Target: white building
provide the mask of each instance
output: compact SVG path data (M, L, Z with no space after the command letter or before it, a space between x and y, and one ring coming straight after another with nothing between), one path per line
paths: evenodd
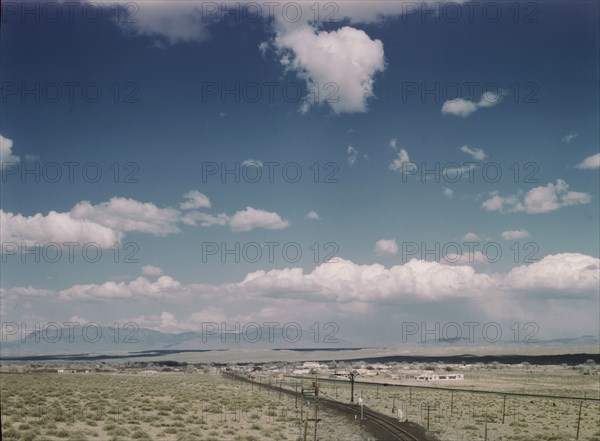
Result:
M464 380L464 374L449 373L449 374L437 374L428 371L414 377L418 381L436 381L443 380L441 381L454 380Z

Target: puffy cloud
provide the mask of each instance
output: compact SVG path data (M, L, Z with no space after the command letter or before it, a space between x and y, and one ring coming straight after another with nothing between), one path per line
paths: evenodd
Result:
M281 218L277 213L253 208L247 206L245 210L236 212L229 221L230 228L235 232L240 232L249 231L257 228L261 228L273 230L277 230L287 228L290 223L286 220Z
M211 203L208 197L202 193L196 190L192 190L184 194L183 197L187 200L179 204L180 209L185 210L195 209L202 208L211 208Z
M570 292L585 291L599 291L600 259L577 253L562 253L546 256L538 262L513 268L505 277L505 281L510 288L522 290L545 290Z
M515 195L504 197L500 196L496 191L491 194L492 197L482 203L482 207L489 211L503 211L505 206L514 206L518 204L518 199Z
M321 94L329 91L327 85L333 85L334 95L328 98L328 103L335 113L344 113L365 112L367 108L367 100L373 96L373 86L375 74L385 69L383 43L379 40L372 40L364 31L347 26L334 31L317 31L309 25L303 25L289 29L281 28L274 40L282 65L288 70L295 71L298 76L306 81L308 88L317 88ZM309 94L302 107L302 111L307 111L316 99Z
M521 230L511 230L502 232L501 235L502 239L507 240L516 240L524 238L530 237L530 233L523 229L519 229Z
M51 210L46 216L39 213L29 217L0 210L0 222L2 233L2 241L5 243L9 242L24 243L28 246L39 244L43 245L52 242L62 243L67 242L89 243L93 242L102 247L109 247L122 238L123 234L119 231L91 220L74 218L70 213L59 213Z
M80 202L74 206L70 213L71 218L94 222L117 231L128 232L132 231L149 233L156 235L165 235L178 232L179 211L172 208L160 208L152 203L143 203L130 198L114 197L108 201L93 206L88 200Z
M494 106L500 102L505 94L502 93L486 92L481 95L480 101L476 102L459 98L452 100L448 100L443 103L442 110L442 114L449 114L463 117L467 117L480 108L486 108Z
M581 169L599 169L600 167L600 153L598 153L585 158L583 161L576 165L576 168Z
M312 220L319 220L321 219L319 215L314 211L310 211L306 216L307 219Z
M565 135L561 140L561 141L565 143L569 143L579 135L575 132Z
M358 150L351 145L349 145L347 149L347 160L349 165L352 166L356 163L358 155Z
M463 240L468 241L477 241L480 239L478 235L474 233L470 232L469 232L463 236Z
M230 216L223 213L214 215L193 211L182 212L174 208L160 208L153 204L120 197L114 197L108 201L94 205L87 201L78 202L69 212L62 213L51 210L46 216L40 213L30 216L26 216L0 210L0 224L3 242L23 243L28 246L43 245L53 242L69 242L88 243L93 242L101 247L106 248L121 240L126 232L139 232L162 236L179 232L179 223L193 226L198 225L205 227L219 225L224 226L228 225L234 232L249 231L256 228L275 229L282 229L289 226L289 222L276 213L249 207ZM189 199L181 204L184 209L210 204L207 197L196 191L191 191L184 196Z
M13 145L13 141L10 139L5 137L0 134L0 171L3 170L8 163L16 163L20 161L20 157L13 154L12 149Z
M482 207L489 211L510 212L525 212L530 214L543 213L554 211L562 207L581 204L588 204L591 200L591 194L580 192L568 191L568 185L565 181L558 179L555 184L549 183L545 186L536 187L528 191L522 199L517 195L512 195L504 197L496 193L492 193L492 197L482 203Z
M482 149L473 149L466 145L464 145L459 149L464 153L468 154L477 160L482 160L486 159L487 155L485 153Z
M287 268L282 270L260 271L250 274L238 285L245 290L256 291L263 293L284 291L302 293L313 293L333 300L346 301L365 301L407 297L416 297L425 300L433 300L446 297L460 297L477 296L493 285L492 277L485 274L477 274L471 266L453 266L432 262L421 261L414 259L402 265L394 266L388 269L379 264L359 265L347 260L338 258L336 263L328 263L318 266L312 273L304 274L301 268Z
M398 153L397 158L392 161L389 166L390 170L398 172L402 171L403 164L409 162L410 160L408 153L405 149L401 149Z
M477 110L477 104L471 101L460 98L457 99L445 101L442 107L442 114L450 114L459 116L466 117Z
M153 315L142 315L128 321L135 323L140 327L166 333L176 333L188 331L190 330L176 319L175 315L167 311L164 311L159 314Z
M442 190L443 195L447 198L449 199L453 199L454 193L455 192L451 189L447 187L443 187Z
M382 238L381 240L377 241L375 245L375 253L378 255L383 256L396 255L398 252L398 246L395 239L391 239L387 240Z
M374 301L395 298L419 298L425 301L446 298L480 298L485 292L496 291L512 292L516 289L522 291L535 291L544 290L564 293L567 297L570 292L579 291L598 292L600 259L576 253L545 256L541 261L515 268L505 275L491 275L476 272L470 265L466 264L469 260L477 263L485 260L482 254L455 256L460 259L460 265L450 265L413 259L405 264L393 266L388 269L379 264L359 265L339 257L336 263L322 264L306 275L300 267L250 273L236 288L262 294L285 292L293 292L303 295L313 294L340 301ZM447 260L452 261L454 256L448 255Z
M203 12L204 4L175 0L166 2L146 2L139 4L135 9L135 15L129 20L118 20L119 26L126 32L134 35L150 37L154 40L156 48L179 43L200 42L207 41L211 37L207 26L214 21L213 15ZM115 3L108 1L104 2L101 0L100 4L104 4L108 7ZM129 5L123 4L121 8L131 10Z
M153 276L158 276L162 274L163 270L159 267L154 266L150 265L146 265L141 268L144 275Z

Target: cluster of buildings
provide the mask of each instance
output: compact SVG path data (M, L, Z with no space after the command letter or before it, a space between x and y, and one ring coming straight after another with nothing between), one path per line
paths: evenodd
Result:
M431 370L416 369L405 366L392 366L380 363L364 364L350 368L345 365L343 368L334 363L325 364L311 361L293 365L281 366L263 366L261 370L280 375L293 375L302 376L317 375L321 377L325 376L331 379L342 379L346 378L350 372L355 372L364 381L368 381L369 378L375 381L409 381L413 380L418 381L459 381L464 380L464 374L451 371L447 371L443 373L437 373ZM455 366L450 369L459 369L463 366Z

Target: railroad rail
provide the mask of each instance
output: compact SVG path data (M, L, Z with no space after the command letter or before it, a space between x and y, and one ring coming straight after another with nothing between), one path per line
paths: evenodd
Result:
M385 438L380 439L380 441L427 441L426 438L417 436L411 433L401 426L401 423L392 418L375 411L363 405L362 414L364 419L376 425L387 434ZM224 372L223 376L236 380L254 384L261 387L295 397L302 397L301 393L271 384L267 384L255 381L243 375L231 372ZM347 404L335 400L319 397L319 405L350 415L360 416L361 412L359 404ZM313 397L304 395L304 399L310 401Z

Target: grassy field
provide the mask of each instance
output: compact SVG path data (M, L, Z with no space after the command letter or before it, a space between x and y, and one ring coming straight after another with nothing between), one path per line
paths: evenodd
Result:
M297 440L300 433L298 402L293 398L248 384L225 379L219 373L179 372L136 373L0 373L3 440L103 440L228 441ZM600 441L600 401L505 395L503 393L534 394L600 398L600 384L597 372L584 376L580 369L560 366L508 366L472 365L464 369L465 380L454 382L427 382L435 388L423 388L424 383L406 379L395 385L384 375L369 378L374 383L354 385L356 399L362 394L366 405L385 414L394 415L393 406L401 408L408 419L429 428L441 441L477 441L486 439L490 441L576 441L577 425L581 405L580 441ZM320 441L367 441L369 437L355 420L322 409L319 436ZM350 393L349 382L320 381L320 396L348 402ZM264 383L283 384L292 389L297 380L266 372L259 377ZM495 391L492 395L481 391ZM312 421L308 427L312 435Z
M4 441L17 440L91 440L232 441L296 440L300 431L298 411L295 400L284 395L280 396L245 384L224 379L219 375L178 373L138 374L79 373L75 374L42 373L23 373L19 374L0 374L2 403L2 435ZM319 424L328 429L319 431L319 439L325 441L368 441L369 437L356 423L342 416L324 411L319 416L322 420ZM311 434L312 423L308 423Z

